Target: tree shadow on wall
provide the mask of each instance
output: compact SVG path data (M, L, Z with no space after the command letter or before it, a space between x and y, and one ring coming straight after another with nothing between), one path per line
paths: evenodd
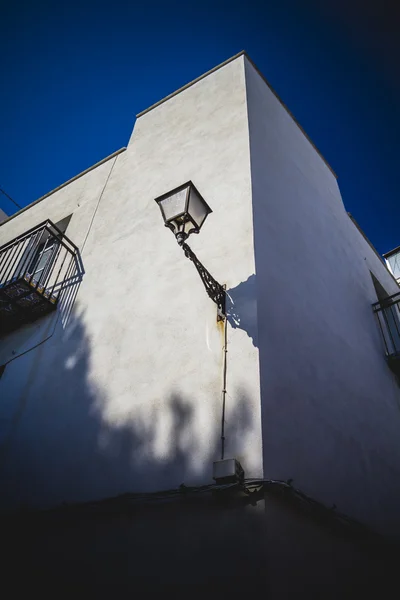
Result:
M0 474L4 485L0 505L4 509L19 507L45 507L67 502L94 500L127 492L154 491L186 485L212 483L212 462L219 458L222 405L215 418L202 425L198 419L195 393L190 400L175 391L161 398L155 397L152 405L144 404L139 397L125 397L123 409L118 402L118 398L109 398L106 391L91 376L91 348L85 329L83 315L79 316L73 310L66 330L59 326L51 339L8 365L0 382L0 394L5 400L0 408ZM253 427L253 418L246 394L240 393L227 413L227 448L234 452L236 441L249 435ZM135 382L135 366L126 371Z
M257 304L256 291L256 277L253 273L246 281L240 283L235 287L227 290L227 319L232 328L243 329L251 339L254 346L258 346Z
M51 340L7 366L0 383L1 405L0 475L2 482L2 508L58 505L62 502L96 500L129 492L157 491L186 484L211 482L212 461L220 457L220 418L210 432L196 422L196 406L192 400L174 392L164 399L161 414L149 408L140 413L138 399L132 396L132 411L118 413L118 403L107 413L110 398L91 377L91 348L84 324L84 317L72 314L67 329L59 328ZM81 589L82 584L98 594L106 590L137 591L137 582L153 590L158 586L193 586L193 581L211 591L217 583L233 593L242 585L256 590L281 587L266 563L279 541L281 556L274 569L287 573L285 543L292 548L291 527L282 513L284 537L282 542L280 521L273 515L274 528L265 529L265 513L258 505L250 508L203 505L188 501L133 511L130 515L114 515L52 523L47 527L10 527L3 540L7 549L7 572L14 573L18 567L33 588ZM253 417L247 395L240 393L226 415L227 452L232 454L246 436L253 435ZM298 555L291 550L292 593L312 580L315 586L319 547L308 549L310 571L295 572ZM338 546L334 562L331 549L326 564L334 564L329 575L336 582L338 564L342 565L343 546ZM326 593L325 582L318 581L316 597L340 597Z

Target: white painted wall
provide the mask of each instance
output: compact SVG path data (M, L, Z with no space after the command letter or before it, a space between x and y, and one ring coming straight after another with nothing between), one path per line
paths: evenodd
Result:
M370 275L371 270L390 295L399 289L382 263L351 221L344 208L335 177L250 63L245 61L249 120L256 265L262 408L264 471L266 477L294 479L294 484L311 495L383 530L400 534L400 513L398 503L400 491L400 433L399 386L385 362L383 345L371 306L377 299Z
M212 461L219 457L220 447L223 330L216 322L216 308L207 296L196 271L164 226L154 198L191 178L213 210L200 235L189 242L211 273L229 288L226 454L240 459L248 476L262 475L275 478L293 478L296 486L313 496L385 531L400 528L397 498L400 491L400 441L399 388L384 359L384 349L371 307L376 298L370 270L391 294L399 288L345 212L334 175L249 62L241 56L139 117L127 149L0 226L0 244L49 217L55 223L73 212L67 235L81 248L85 274L70 315L65 303L57 313L0 340L0 364L10 361L0 381L0 476L3 483L1 506L46 505L104 497L127 491L157 490L211 480Z
M31 207L0 227L0 244L47 218L56 222L73 212L67 235L81 248L85 274L69 319L61 306L61 320L52 315L3 339L0 344L0 365L11 359L0 381L1 404L0 474L3 490L0 501L3 508L18 505L46 506L65 501L78 501L131 491L156 490L211 480L213 460L219 458L220 448L223 329L216 323L216 307L207 296L195 268L186 258L163 223L154 198L191 178L213 210L200 234L189 243L214 276L232 289L254 272L249 146L243 57L238 58L139 118L127 150ZM262 465L258 349L243 329L229 326L228 383L226 422L226 455L239 457L248 475L261 475ZM255 307L255 288L250 298L247 294L242 303ZM19 358L15 358L48 337L47 341ZM235 298L235 310L241 312L241 299Z

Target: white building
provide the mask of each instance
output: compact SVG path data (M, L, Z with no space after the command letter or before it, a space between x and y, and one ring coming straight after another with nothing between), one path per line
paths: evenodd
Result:
M247 478L290 480L305 493L383 533L400 535L400 390L391 360L399 348L385 346L384 341L397 323L397 304L389 305L395 316L389 322L383 309L375 316L372 304L400 291L397 282L344 209L335 174L244 52L238 55L139 114L129 144L0 224L0 253L11 274L0 273L3 335L0 341L0 420L0 475L2 482L1 509L44 508L66 503L101 499L128 492L147 492L212 483L212 464L221 457L221 427L224 422L225 455L241 462ZM189 243L207 269L227 289L227 320L217 321L217 307L207 295L197 272L164 224L155 198L191 180L212 210L198 236L190 236ZM10 305L6 292L17 264L23 276L42 273L49 255L53 266L46 285L38 284L46 315L20 327L17 315L10 326ZM50 225L39 245L34 227L49 220L61 229L65 246L49 243L42 254L33 254L33 239L43 251L43 241L61 238Z

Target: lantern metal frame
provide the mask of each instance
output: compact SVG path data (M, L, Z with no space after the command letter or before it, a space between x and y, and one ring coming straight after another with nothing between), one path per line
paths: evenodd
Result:
M193 233L198 234L207 217L212 211L212 210L191 180L158 197L155 200L159 206L164 220L165 226L169 228L175 235L179 244L182 245L189 235ZM176 194L185 189L186 187L186 197L184 203L184 210L174 216L173 218L167 219L162 203L167 198ZM203 221L199 224L189 212L189 201L191 189L195 192L203 204L207 211ZM182 227L189 222L192 224L192 228L187 232L179 231L175 232L175 227L173 222L179 219L182 220L180 224Z
M155 199L161 211L165 226L169 228L174 234L178 243L182 248L186 257L193 263L200 277L208 295L217 305L217 320L224 320L226 313L226 296L225 287L216 280L204 266L186 242L187 238L193 233L198 234L207 217L212 211L212 210L191 180L160 196ZM168 219L167 218L162 203L163 200L185 189L187 189L186 197L184 203L184 210ZM191 190L194 190L206 209L206 215L200 224L190 213L189 201ZM191 229L184 231L184 227L189 221L192 225Z

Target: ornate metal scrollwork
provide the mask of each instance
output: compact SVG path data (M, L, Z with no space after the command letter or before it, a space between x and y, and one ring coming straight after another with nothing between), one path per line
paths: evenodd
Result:
M199 274L209 297L217 304L218 310L218 320L225 320L225 303L226 296L224 287L216 281L208 271L202 264L187 243L182 243L181 246L183 249L186 257L193 262Z

